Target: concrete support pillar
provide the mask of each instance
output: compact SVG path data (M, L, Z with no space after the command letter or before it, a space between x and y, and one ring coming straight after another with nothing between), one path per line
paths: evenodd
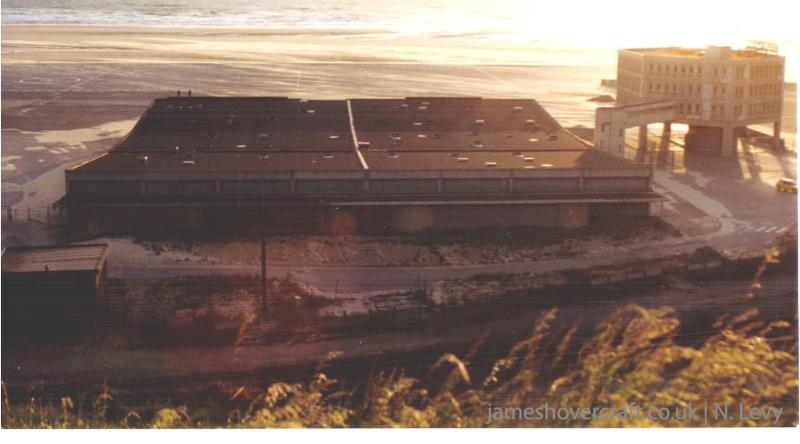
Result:
M581 228L587 226L589 222L589 204L560 204L558 207L558 226L565 228Z
M671 134L671 123L670 121L666 121L664 122L663 123L663 127L662 136Z
M648 141L648 132L647 134L648 126L646 125L639 125L638 143L638 147L641 151L647 149Z
M781 138L781 122L780 120L776 120L773 124L773 133L774 143L776 148L783 148L783 141Z
M734 127L723 127L722 131L721 152L722 156L726 157L730 157L736 155L737 149L737 139L734 134Z

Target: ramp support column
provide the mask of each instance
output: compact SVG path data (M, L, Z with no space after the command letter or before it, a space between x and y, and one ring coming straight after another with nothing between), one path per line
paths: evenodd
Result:
M725 157L730 157L735 155L737 150L736 151L737 140L734 134L734 128L731 126L727 126L722 128L721 154Z
M638 144L638 148L641 150L646 150L648 145L648 127L645 123L645 125L639 125Z

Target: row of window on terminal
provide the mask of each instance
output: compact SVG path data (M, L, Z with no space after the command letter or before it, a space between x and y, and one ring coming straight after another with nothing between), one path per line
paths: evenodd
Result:
M718 65L714 65L712 73L714 77L726 77L729 72L733 74L736 80L743 80L749 78L765 78L777 76L781 76L783 69L783 65L779 64L769 64L767 65L743 66L734 67ZM702 74L702 66L686 65L666 65L649 63L649 72L652 74L694 75L698 76Z
M731 107L721 104L711 104L711 118L740 118L745 116L745 109L748 115L758 115L772 113L776 113L781 111L781 101L776 101L772 102L766 102L744 105L736 105ZM679 103L679 113L688 116L700 116L700 103ZM726 110L732 110L734 114L730 115L726 114Z
M699 94L701 90L701 84L695 84L666 83L656 82L648 82L648 92L654 92L684 94ZM782 84L778 83L770 83L772 84L750 85L747 89L749 97L757 97L771 95L782 94ZM734 93L734 97L739 98L744 98L745 86L741 85L730 88L724 85L713 85L712 90L713 96L720 96L724 97L732 89Z

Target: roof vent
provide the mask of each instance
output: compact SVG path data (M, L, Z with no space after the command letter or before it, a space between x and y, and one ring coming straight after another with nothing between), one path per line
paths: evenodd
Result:
M237 143L236 148L241 149L246 149L247 147L247 145L245 144L238 144Z
M388 155L386 156L393 159L397 159L399 156L396 152L392 151L388 151L386 155Z
M390 136L391 139L394 140L401 140L402 138L402 136L400 134L396 133L392 133Z
M305 112L308 114L315 114L316 111L313 109L307 109Z
M412 125L417 126L422 126L423 124L422 122L416 121L412 123L414 124Z
M149 159L150 158L146 155L138 158L140 164L147 164Z
M417 110L427 110L428 107L424 105L418 106Z
M371 145L369 141L359 141L358 144L358 148L361 149L369 149Z
M514 106L513 109L514 112L521 112L524 108L525 107L519 106Z
M523 156L522 152L516 151L512 153L513 155L513 156L517 157L521 157Z
M195 161L193 160L183 160L182 163L183 166L195 166Z
M484 163L485 168L486 167L491 167L489 168L497 167L497 163L496 162L488 161Z
M482 125L486 122L485 121L484 119L475 119L474 123L476 124L474 125Z
M472 146L476 148L483 148L484 146L484 144L480 141L477 140L472 142Z
M526 165L522 168L525 169L529 169L527 170L534 169L535 169L535 167L531 165Z
M341 137L339 135L333 134L335 135L330 135L327 137L331 140L337 140Z
M523 161L527 163L533 162L534 161L534 157L526 156L524 158L523 156Z
M458 161L456 162L464 163L468 162L469 158L464 156L458 156L456 160Z
M530 137L529 142L535 143L539 141L539 139L537 138L531 138Z
M425 134L417 134L417 137L422 139L427 138L427 135Z
M269 134L265 133L260 133L258 136L258 140L265 140L269 138Z
M334 158L334 154L329 152L328 153L324 153L322 156L322 158L327 159L332 159Z
M526 119L525 121L525 125L535 125L537 123L535 119Z
M257 157L264 160L269 159L269 154L265 154L267 153L263 154L259 154Z
M548 168L554 167L553 166L553 164L547 163L543 163L542 162L541 167Z

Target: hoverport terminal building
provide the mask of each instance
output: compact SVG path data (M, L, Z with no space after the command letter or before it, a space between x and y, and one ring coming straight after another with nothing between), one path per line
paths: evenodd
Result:
M689 124L689 130L686 136L686 149L716 152L724 156L733 156L737 150L737 138L747 133L747 126L755 124L772 124L774 145L782 149L781 128L783 105L785 58L779 55L775 45L762 42L752 42L748 47L741 49L712 46L702 49L672 47L658 48L623 49L618 52L617 105L658 104L670 104L674 109L674 122ZM613 152L612 144L619 146L619 142L606 144ZM641 127L640 133L646 133L646 127Z
M650 204L661 199L652 189L652 168L596 150L560 125L535 100L464 97L413 97L394 99L304 100L282 97L195 97L179 95L155 100L131 132L108 152L66 171L67 195L58 203L67 209L72 227L88 234L181 231L247 231L326 233L442 231L495 227L529 226L579 228L597 221L618 221L649 215Z

